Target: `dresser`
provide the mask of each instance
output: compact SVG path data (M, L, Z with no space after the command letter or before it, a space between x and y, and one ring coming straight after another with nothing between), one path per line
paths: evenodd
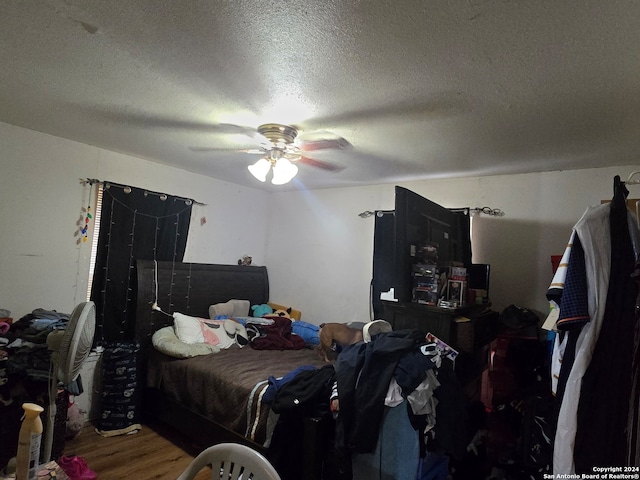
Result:
M455 349L467 353L472 353L480 347L490 342L497 334L500 325L497 312L490 311L490 304L474 305L452 308L446 308L427 305L411 302L382 301L383 309L382 317L391 324L394 330L412 329L431 333Z

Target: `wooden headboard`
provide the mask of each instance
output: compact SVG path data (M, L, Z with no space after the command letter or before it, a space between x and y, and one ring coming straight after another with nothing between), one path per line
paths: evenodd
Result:
M208 318L208 309L210 305L225 302L231 299L242 299L249 300L251 305L267 303L269 298L269 287L266 266L246 266L190 263L175 263L168 261L137 260L137 290L136 327L135 331L136 339L144 350L150 344L153 333L163 327L173 324L173 318L158 311L151 310L155 300L163 311L171 314L177 312L193 316Z

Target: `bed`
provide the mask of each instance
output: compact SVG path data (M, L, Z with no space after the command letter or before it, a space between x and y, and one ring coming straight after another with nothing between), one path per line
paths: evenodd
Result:
M160 329L173 324L173 318L151 308L155 302L165 312L177 312L196 317L208 318L209 306L233 299L247 299L252 305L266 303L269 299L269 287L266 267L144 261L137 261L136 340L140 343L141 359L141 384L145 386L142 397L143 421L152 420L163 422L187 435L200 448L223 441L232 441L249 445L265 453L271 426L269 410L260 400L265 391L268 378L281 376L304 364L319 367L326 365L313 349L291 350L255 350L248 346L241 348L234 347L212 354L183 359L173 358L157 351L150 342L153 334ZM304 434L305 479L321 478L321 474L327 428L326 422L311 418L306 422Z

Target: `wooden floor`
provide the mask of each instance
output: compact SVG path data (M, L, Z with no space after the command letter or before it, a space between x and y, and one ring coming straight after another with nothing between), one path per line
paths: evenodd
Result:
M65 455L76 455L82 457L93 471L97 473L99 480L117 480L128 479L145 480L150 479L175 480L184 470L198 452L186 439L168 428L158 425L145 426L136 434L104 438L96 433L92 424L87 423L78 435L65 443ZM207 468L200 472L196 480L206 480L211 478L211 469Z

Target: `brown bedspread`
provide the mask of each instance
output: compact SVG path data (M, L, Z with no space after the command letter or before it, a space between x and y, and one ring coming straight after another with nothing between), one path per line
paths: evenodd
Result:
M214 354L185 359L171 358L153 349L149 356L147 378L147 385L165 392L170 399L215 422L260 444L264 444L267 437L267 420L269 407L261 404L260 400L268 384L269 376L280 377L303 365L312 365L318 368L327 364L320 359L316 351L307 348L300 350L255 350L247 346L241 349L233 347Z

